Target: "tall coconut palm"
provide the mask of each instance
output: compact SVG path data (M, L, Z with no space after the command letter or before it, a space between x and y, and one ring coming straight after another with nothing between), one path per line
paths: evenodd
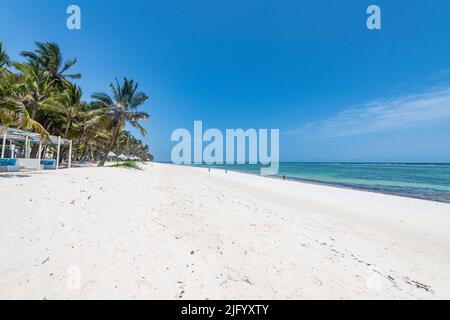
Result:
M13 127L28 130L32 130L42 134L44 136L48 136L48 133L41 124L33 119L26 108L25 104L20 103L16 100L15 96L18 91L19 85L23 77L13 73L6 68L11 62L3 47L2 41L0 44L0 124L6 127Z
M8 78L10 74L10 72L6 67L9 65L10 61L8 56L3 48L3 45L1 41L0 44L0 99L5 96L7 90L11 84Z
M40 134L44 137L48 137L48 133L42 125L39 122L32 120L27 110L23 105L19 105L4 103L0 100L0 125L7 127L12 127L27 130L32 130Z
M30 114L24 101L24 100L18 98L18 92L20 92L20 82L22 81L23 77L8 71L5 71L0 78L0 124L6 127L13 127L26 130L32 130L46 137L48 133L41 124L33 119Z
M45 117L45 109L55 106L57 102L59 91L54 88L53 81L44 75L44 71L36 64L29 64L11 63L20 72L17 76L16 84L9 95L6 99L7 101L16 105L22 105L27 109L30 114L31 119L39 121L38 116Z
M0 42L0 69L4 68L4 67L9 65L9 56L7 55L5 50L4 50L2 42Z
M144 127L141 126L139 122L149 118L148 113L137 111L137 109L149 98L144 92L137 92L138 84L131 80L124 78L123 84L121 86L116 78L116 84L109 84L112 92L112 97L105 93L94 93L92 96L98 106L107 109L109 120L109 128L112 129L112 134L110 142L101 159L99 166L104 166L108 156L116 144L120 133L124 130L126 123L140 130L141 133L144 137L147 136L147 132Z
M109 142L111 134L105 129L107 126L106 110L97 107L90 103L82 102L77 114L74 118L71 127L69 135L73 142L74 151L82 158L88 155L90 150L98 148L103 148Z
M53 105L47 110L49 114L52 114L55 119L59 120L61 129L63 129L62 132L64 138L69 138L69 133L75 120L83 111L84 102L81 101L82 95L82 90L80 87L69 82L64 82L64 91L60 93L55 104Z
M143 144L143 142L135 137L128 131L125 130L120 133L116 147L115 154L118 155L122 153L126 155L135 156L139 157L143 160L151 159L152 157L149 151L149 147Z
M63 57L60 48L57 43L49 42L36 42L37 47L34 52L28 51L24 51L20 54L26 58L30 64L35 64L42 68L46 73L58 86L62 87L65 81L69 79L80 79L82 75L77 73L73 74L66 74L67 71L76 64L77 60L75 59L70 59L66 61L63 61Z

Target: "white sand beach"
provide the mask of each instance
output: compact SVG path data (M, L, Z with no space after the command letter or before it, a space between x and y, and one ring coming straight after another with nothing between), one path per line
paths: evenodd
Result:
M232 172L226 174L222 171L160 164L148 164L143 171L114 168L84 168L38 173L0 176L0 298L9 299L307 299L426 299L450 298L450 204L441 203L267 178Z

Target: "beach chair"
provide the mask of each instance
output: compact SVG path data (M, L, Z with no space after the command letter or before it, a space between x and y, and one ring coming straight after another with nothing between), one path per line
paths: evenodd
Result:
M48 159L44 160L41 160L40 165L41 163L41 168L44 170L55 170L56 168L56 160L52 159Z
M16 159L2 158L4 159L0 159L0 172L17 172L20 170L19 165L17 159Z

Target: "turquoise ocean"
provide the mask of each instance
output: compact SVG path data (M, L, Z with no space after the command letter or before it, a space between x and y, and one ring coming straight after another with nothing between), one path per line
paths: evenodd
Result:
M450 164L400 163L314 163L286 162L281 164L277 177L307 182L352 188L369 191L450 203ZM259 174L261 165L213 165L208 167L254 174Z

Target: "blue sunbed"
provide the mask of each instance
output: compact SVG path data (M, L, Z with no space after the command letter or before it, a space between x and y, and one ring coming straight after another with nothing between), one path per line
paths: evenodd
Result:
M40 163L43 170L52 170L56 169L56 160L52 159L47 159L45 160L41 160L41 163Z
M20 169L18 164L17 159L3 158L1 159L0 160L0 172L18 172L19 170Z

